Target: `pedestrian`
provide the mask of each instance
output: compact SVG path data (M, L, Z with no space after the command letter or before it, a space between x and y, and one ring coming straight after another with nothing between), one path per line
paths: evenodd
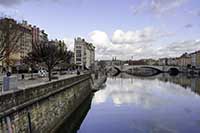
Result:
M24 80L24 74L21 75L22 80Z
M77 75L80 75L80 71L78 69L77 71Z
M9 71L6 73L7 77L10 77L11 76L11 72Z

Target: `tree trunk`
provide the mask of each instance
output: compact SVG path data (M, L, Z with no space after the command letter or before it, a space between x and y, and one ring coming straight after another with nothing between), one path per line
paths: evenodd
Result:
M31 64L31 79L33 79L33 66Z
M51 70L52 70L49 66L48 69L48 77L50 82L52 78L51 75Z
M8 55L10 54L6 55L5 61L6 65L6 72L9 72L10 70L10 55Z

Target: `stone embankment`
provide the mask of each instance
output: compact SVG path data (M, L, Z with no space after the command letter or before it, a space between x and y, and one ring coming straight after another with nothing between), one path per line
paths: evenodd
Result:
M92 92L91 87L91 74L84 74L82 75L76 76L64 79L54 81L45 83L41 85L37 85L32 87L27 88L18 90L0 95L0 133L5 133L9 132L16 133L28 132L35 133L48 133L52 131L56 127L65 119L71 115Z
M107 79L107 75L97 75L99 76L92 75L92 80L91 80L93 85L92 88L93 93L94 92L100 90L102 86L103 85L104 85Z

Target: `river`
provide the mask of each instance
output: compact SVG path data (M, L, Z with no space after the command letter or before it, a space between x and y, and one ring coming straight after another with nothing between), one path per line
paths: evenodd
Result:
M63 133L110 133L200 133L200 79L182 75L172 77L166 74L162 74L157 76L145 78L140 77L136 77L124 74L122 74L117 77L110 77L107 81L105 87L101 90L95 93L93 97L88 100L87 104L82 105L78 110L70 119L77 121L75 122L68 120L61 127L58 132ZM69 127L70 124L75 125ZM73 126L73 132L71 129Z

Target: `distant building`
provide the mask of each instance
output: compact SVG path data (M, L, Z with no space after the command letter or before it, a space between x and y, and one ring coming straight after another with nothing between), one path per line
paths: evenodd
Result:
M146 62L143 60L129 60L128 63L128 65L146 65Z
M153 59L144 59L144 62L148 65L156 65L157 63L157 61Z
M197 68L200 68L200 51L196 51L196 52L190 54L191 56L191 65Z
M85 41L86 40L79 37L75 39L74 47L74 51L75 63L76 64L82 67L82 68L86 68L89 69L94 67L95 59L95 48L92 43L89 43Z
M64 50L68 49L67 48L67 47L64 41L58 40L57 39L49 41L50 44L56 45L63 49Z
M176 66L177 64L177 60L176 62L177 58L168 58L167 63L169 66Z
M187 67L187 66L192 64L192 60L191 56L187 53L185 53L180 57L180 61L179 66L182 66Z
M158 65L163 66L168 65L168 58L160 58L158 61Z

